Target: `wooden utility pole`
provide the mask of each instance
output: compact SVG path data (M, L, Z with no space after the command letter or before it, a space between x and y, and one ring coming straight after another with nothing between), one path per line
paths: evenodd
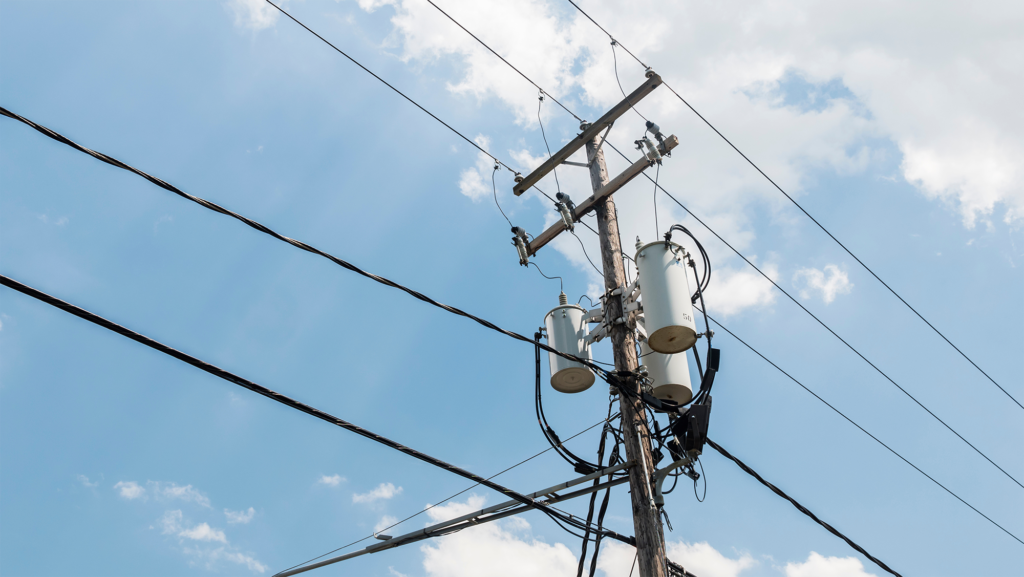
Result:
M653 491L651 474L655 469L652 454L650 435L646 422L645 408L639 399L620 394L621 423L627 459L636 463L629 471L630 486L637 552L637 565L640 577L666 577L664 536L657 509L653 505ZM614 200L610 194L594 202L594 208L598 222L605 283L605 319L623 318L622 301L619 296L610 296L615 289L625 289L626 281L620 237ZM633 371L639 366L634 335L631 329L632 320L622 324L613 324L610 331L615 367L619 371ZM600 134L585 144L593 189L596 193L607 185L609 180ZM639 386L633 380L629 386L636 386L639 394Z

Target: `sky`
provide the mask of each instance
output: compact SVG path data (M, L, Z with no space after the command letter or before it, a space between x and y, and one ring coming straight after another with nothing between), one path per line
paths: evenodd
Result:
M559 284L519 265L505 217L535 235L558 218L549 200L534 192L515 198L512 177L475 148L260 0L173 2L3 0L0 4L0 105L133 166L364 268L522 334L532 335L557 300ZM1024 7L1014 2L621 2L586 0L578 4L667 82L834 235L1011 394L1024 402L1024 164L1024 114L1021 109ZM0 572L9 575L269 575L352 542L467 488L470 482L278 404L9 289L0 291ZM272 239L6 119L0 120L0 273L327 412L486 477L547 448L533 414L533 349ZM659 88L615 124L608 141L635 160L645 115L681 142L657 173L659 181L691 214L639 178L615 194L624 248L656 238L675 222L692 230L711 255L708 311L748 344L991 519L1024 539L1024 490L929 415L790 301L695 219L699 218L912 395L1017 479L1024 479L1022 410L922 322L666 89ZM1024 546L938 487L721 330L715 333L722 357L709 436L902 575L1003 577L1024 574ZM292 14L513 169L527 173L547 156L537 115L553 150L576 136L579 122L422 0L288 0ZM860 577L885 573L710 449L702 458L708 497L700 504L686 485L667 496L669 557L700 577ZM644 69L566 1L436 2L579 117L594 120L644 80ZM525 576L574 574L580 542L534 512L319 570L316 574L385 577ZM559 275L570 301L600 293L597 236L577 227L578 239L563 233L534 259L547 275ZM570 396L545 385L545 409L560 437L576 434L605 418L608 399L602 384ZM578 475L550 451L494 480L530 493ZM503 500L479 486L388 531L398 535ZM580 201L591 192L585 169L565 166L539 184ZM606 541L598 565L602 577L629 576L633 550ZM633 535L627 492L615 489L606 523L615 531ZM593 457L599 438L596 429L569 442L574 453ZM593 347L598 361L612 357L606 340ZM610 174L628 164L608 150ZM582 500L565 505L575 515L587 512Z

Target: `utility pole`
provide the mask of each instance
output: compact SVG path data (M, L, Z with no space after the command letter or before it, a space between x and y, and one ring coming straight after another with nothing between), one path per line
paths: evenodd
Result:
M664 534L657 510L654 506L651 474L655 469L644 405L638 398L619 394L621 421L627 459L637 464L629 469L630 490L637 551L636 561L640 577L666 577ZM613 197L609 194L596 202L594 208L598 223L605 284L605 319L629 318L622 312L622 300L610 295L616 289L624 289L627 283L623 264L621 242ZM633 372L639 365L634 334L630 329L632 320L611 326L610 334L616 370ZM585 144L592 186L595 193L607 185L609 180L602 144L602 136L598 135ZM636 387L637 397L640 393L638 381L630 380L626 386Z

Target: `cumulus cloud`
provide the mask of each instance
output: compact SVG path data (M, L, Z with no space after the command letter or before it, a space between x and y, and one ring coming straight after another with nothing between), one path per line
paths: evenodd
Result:
M800 296L805 299L810 299L813 293L819 295L826 304L833 302L837 295L849 293L854 285L849 280L847 273L835 265L830 264L825 266L823 271L813 268L803 268L797 271L794 276L794 283L800 287Z
M263 0L229 0L228 6L235 16L235 26L242 28L257 31L272 27L276 22L280 12ZM287 0L283 0L275 3L283 5Z
M397 495L401 494L403 490L401 486L396 488L392 483L383 483L374 489L366 493L359 494L357 493L352 495L352 499L353 503L372 503L381 500L387 500L392 498Z
M172 482L163 483L159 482L149 481L146 486L154 496L160 499L169 500L179 500L187 502L193 502L201 506L209 508L211 506L208 498L192 485L180 486Z
M755 567L759 563L748 554L743 554L734 559L724 555L707 543L666 542L667 557L695 575L713 575L717 577L738 577L748 569ZM609 577L616 577L628 575L636 553L636 548L621 543L608 541L607 548L603 545L597 566Z
M347 481L347 479L337 474L333 475L323 475L318 479L317 483L325 485L332 487L337 487L343 482Z
M460 173L459 188L461 193L475 202L479 202L483 199L494 194L494 187L491 181L493 170L493 159L482 152L478 152L475 166L464 170ZM490 139L480 134L473 140L479 145L486 150L490 147Z
M250 506L247 510L239 511L231 511L227 509L224 509L224 513L229 524L247 524L252 520L255 514L255 509Z
M423 564L427 577L477 577L481 575L501 575L505 577L538 577L544 575L570 575L576 571L576 559L573 553L562 543L549 544L530 537L530 524L521 518L513 517L509 519L477 526L438 539L420 549L424 556ZM472 494L465 502L455 502L429 510L428 514L434 523L453 518L482 508L485 502L484 498Z
M140 499L145 498L146 493L145 488L132 481L127 482L121 481L114 485L114 489L118 491L121 497L130 500Z
M388 515L384 515L378 522L374 527L373 532L378 533L391 526L397 523L398 519L392 516Z
M757 0L744 8L742 19L713 3L662 3L655 21L644 12L622 12L615 2L595 0L586 8L725 133L793 196L806 195L820 174L855 175L870 171L890 150L899 155L901 179L960 214L966 227L998 216L1008 223L1024 223L1024 151L1024 116L1015 102L1024 85L1011 56L1020 43L1010 25L1021 9L1006 1L981 12L961 4L928 11L937 17L923 22L918 1L893 7L880 1L823 3L806 0ZM621 100L607 37L577 12L557 10L543 0L481 5L470 0L449 0L444 9L557 98L578 111L582 103L605 108ZM666 90L658 90L636 107L683 141L661 172L660 182L740 251L755 256L754 214L763 213L780 225L799 217L786 200ZM505 106L526 131L527 150L507 154L522 167L546 156L536 120L536 91L430 6L417 0L360 0L364 10L390 9L392 29L387 48L398 47L401 58L418 66L457 63L448 87L452 94ZM655 237L648 180L639 178L617 194L622 239ZM733 313L770 305L773 298L761 287L747 289L738 282L716 301L721 310ZM460 192L477 201L489 193L489 160L481 157L459 175ZM560 170L563 188L579 200L591 193L585 171ZM575 239L558 239L552 246L583 271L589 268ZM619 58L619 76L627 91L643 81L642 70L627 57ZM628 114L617 124L609 140L623 145L642 121ZM660 225L689 217L668 198L659 199ZM715 256L716 267L745 268L731 253ZM626 166L613 151L606 149L611 175ZM541 114L563 114L548 100ZM530 30L530 34L506 34L507 29ZM541 184L554 188L550 174ZM682 50L686 59L671 57Z
M242 552L231 546L224 531L212 527L204 522L189 526L181 510L167 510L158 522L163 534L176 537L183 546L182 553L201 562L207 569L214 570L221 560L241 565L256 573L264 573L268 568L251 555Z
M89 488L95 488L99 486L99 482L91 482L89 478L84 475L80 474L75 477L84 487ZM2 328L2 324L0 324L0 328Z
M866 572L860 560L853 557L826 557L812 551L804 563L787 563L784 569L786 577L874 577L874 574Z

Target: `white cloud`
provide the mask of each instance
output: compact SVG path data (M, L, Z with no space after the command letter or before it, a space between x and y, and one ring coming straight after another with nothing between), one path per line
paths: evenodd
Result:
M172 482L166 483L148 481L147 486L153 494L158 498L169 500L181 500L187 502L194 502L199 505L205 507L211 507L209 499L198 490L191 485L180 486Z
M459 188L461 193L477 203L486 198L494 195L494 187L491 180L493 169L493 159L482 152L478 152L475 166L464 170L460 173ZM480 134L473 140L487 151L490 145L490 139Z
M428 577L477 577L486 575L508 577L538 577L552 575L571 575L576 571L576 559L573 553L562 543L548 544L529 537L530 524L521 518L514 517L508 520L498 521L474 527L434 540L431 544L422 546L421 551L424 555L423 566ZM485 502L484 498L473 495L463 503L455 502L432 509L427 512L433 522L438 522L481 509Z
M52 222L55 226L63 227L69 223L69 218L65 216L61 216ZM45 214L42 214L37 217L42 223L48 224L51 222L49 216Z
M329 476L327 475L323 475L318 479L317 483L325 485L332 487L337 487L343 482L347 482L347 479L337 474Z
M82 485L88 488L95 488L99 486L99 482L90 482L89 478L84 475L80 474L75 477ZM2 327L2 324L0 324L0 327Z
M398 571L391 566L389 566L388 569L390 574L394 577L408 577L408 576Z
M178 535L185 538L200 541L214 541L223 543L227 543L226 537L223 531L211 528L208 524L204 522L197 525L189 529L182 530Z
M391 483L383 483L374 489L366 493L360 494L353 494L352 499L353 503L372 503L379 500L386 500L402 493L402 487L396 487Z
M130 500L145 498L145 488L132 481L127 482L121 481L116 483L113 488L118 491L121 497Z
M683 542L667 542L666 547L667 558L683 566L687 571L699 576L710 575L717 577L738 577L748 569L755 567L758 563L748 554L743 554L734 559L725 556L705 542L691 544ZM598 567L605 573L606 577L623 577L629 574L636 552L636 548L628 545L608 540L607 546L603 546L598 561Z
M822 3L809 0L756 0L744 7L742 18L714 3L661 3L656 20L645 11L623 12L616 2L593 0L586 10L666 79L795 198L807 194L819 174L855 175L882 168L881 156L891 150L899 155L900 177L958 212L966 226L997 217L1011 224L1024 222L1024 129L1024 114L1016 103L1024 82L1012 57L1022 46L1013 26L1022 11L1020 3L1002 2L977 11L962 3L938 8L917 0L895 6L877 0ZM621 100L607 38L580 14L537 0L482 5L470 0L448 0L443 8L554 96L579 112L581 102L604 108ZM753 257L756 238L753 215L766 212L779 227L803 219L787 201L665 89L657 90L637 107L683 141L661 172L661 183L734 246ZM507 154L522 166L545 155L536 120L536 90L426 3L418 0L361 0L360 6L369 11L390 5L392 30L386 49L397 45L401 58L418 66L457 63L448 87L454 96L506 106L524 129L529 149ZM622 239L654 237L650 182L640 177L617 194ZM734 286L719 286L718 308L731 314L772 304L774 298L761 286L749 290L736 276ZM479 158L460 174L460 192L479 201L489 192L490 161ZM578 200L591 194L585 169L561 169L562 188ZM643 122L630 113L612 131L611 140L624 148ZM557 239L553 246L582 271L589 268L575 239ZM641 69L620 51L619 72L626 91L643 81ZM667 223L689 219L670 199L659 201L661 233ZM727 252L713 256L717 270L741 271L746 265ZM690 227L714 253L717 243L694 222ZM625 166L613 151L607 150L611 175ZM542 114L563 114L548 100ZM551 175L541 183L545 189L555 188ZM526 34L507 34L508 29L530 31ZM922 9L936 17L921 20ZM957 29L954 39L944 31Z
M709 312L727 317L748 308L769 306L774 303L777 295L772 284L753 269L747 268L737 270L732 268L724 267L713 271L712 281L704 296ZM770 263L759 266L770 278L776 278L778 274L777 266Z
M257 31L272 27L276 22L279 15L279 11L263 0L228 0L228 6L235 15L235 25L241 28ZM274 1L281 6L286 0Z
M162 527L162 534L176 534L182 530L182 526L183 514L181 510L167 510L159 522Z
M794 276L794 283L802 287L799 294L803 299L810 299L812 294L819 294L824 302L828 304L834 301L837 295L849 293L854 285L849 280L847 273L835 265L830 264L825 266L823 271L813 268L803 268L797 271Z
M874 575L865 571L860 560L853 557L825 557L815 552L811 552L806 563L787 563L785 567L785 577L874 577Z
M224 513L229 524L247 524L252 520L255 514L254 507L250 507L246 510L242 511L231 511L227 509L224 509Z
M398 522L398 519L392 516L384 515L378 522L374 527L373 532L378 533L391 526Z

